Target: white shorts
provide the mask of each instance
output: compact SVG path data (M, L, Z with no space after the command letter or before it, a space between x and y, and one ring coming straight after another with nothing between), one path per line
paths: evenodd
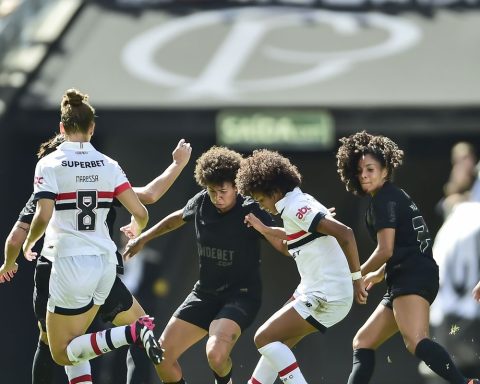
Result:
M344 299L328 302L321 293L317 293L299 294L296 290L293 296L294 300L287 305L291 306L298 312L300 316L306 320L318 329L323 332L328 328L339 322L346 317L350 310L353 303L353 297L348 297Z
M87 311L94 305L102 305L109 294L114 282L116 275L116 264L111 262L108 255L82 255L74 256L56 257L53 261L49 284L49 296L47 307L48 311L65 315L75 315L83 313Z

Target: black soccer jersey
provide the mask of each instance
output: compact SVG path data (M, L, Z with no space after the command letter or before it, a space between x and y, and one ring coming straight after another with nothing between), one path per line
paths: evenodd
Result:
M29 224L31 224L34 215L36 210L36 201L34 198L34 194L32 193L24 208L22 210L19 215L18 221Z
M220 213L212 203L206 191L204 189L188 201L183 211L183 220L188 221L195 220L195 226L200 273L199 280L196 285L196 289L219 293L236 288L243 284L258 283L260 278L259 268L260 262L260 240L263 236L253 228L249 228L244 222L245 216L249 213L254 213L265 225L274 226L274 222L272 218L266 211L262 210L254 200L238 195L235 206L226 213Z
M390 182L386 182L383 186L371 200L366 213L366 222L368 230L374 241L377 241L377 233L380 229L387 228L395 228L395 235L394 250L392 256L387 262L387 269L391 268L393 265L401 263L411 257L433 257L432 252L432 240L426 224L422 215L418 208L407 193Z

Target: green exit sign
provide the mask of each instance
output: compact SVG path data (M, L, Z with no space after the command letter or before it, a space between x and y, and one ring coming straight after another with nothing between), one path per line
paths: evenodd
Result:
M307 110L223 110L217 116L216 127L217 143L233 148L248 150L258 148L267 148L283 150L328 150L333 148L335 139L334 125L332 117L327 111Z

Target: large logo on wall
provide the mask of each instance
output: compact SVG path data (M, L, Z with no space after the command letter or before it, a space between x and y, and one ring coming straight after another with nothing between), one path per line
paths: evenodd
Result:
M351 13L295 8L256 7L252 8L229 9L201 12L169 20L164 24L149 30L131 40L122 52L122 61L130 73L141 80L163 87L172 89L179 98L196 99L208 96L221 99L238 97L260 92L286 90L325 81L344 74L370 62L399 54L415 46L421 38L421 31L415 24L400 17L374 13Z

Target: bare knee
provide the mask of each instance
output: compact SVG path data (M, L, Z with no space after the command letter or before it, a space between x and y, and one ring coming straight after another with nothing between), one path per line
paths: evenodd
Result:
M52 358L56 364L63 366L67 366L72 365L72 363L69 359L66 352L66 348L65 350L60 349L56 349L51 347L51 352Z
M206 352L209 365L214 371L218 372L222 370L229 358L229 352L218 343L210 338Z
M402 335L406 349L413 355L415 355L415 351L417 346L419 342L425 338L427 337L425 336L420 336L412 337L408 335Z
M260 328L256 333L254 337L254 342L257 348L258 349L272 342L268 334L265 329Z
M372 344L367 336L361 332L357 332L357 333L354 337L352 342L352 346L353 350L360 349L374 349Z

